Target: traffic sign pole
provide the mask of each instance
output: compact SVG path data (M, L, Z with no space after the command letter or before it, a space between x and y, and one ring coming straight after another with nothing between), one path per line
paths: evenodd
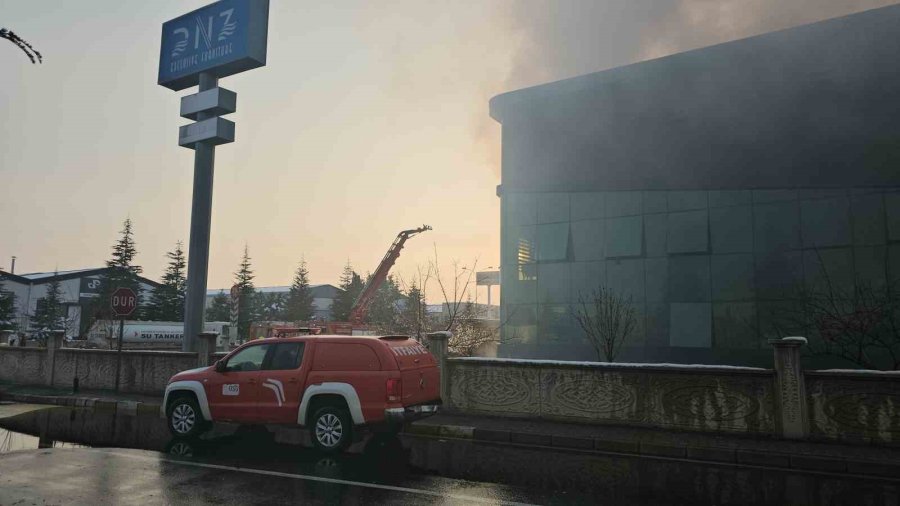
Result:
M131 315L137 309L137 296L133 290L129 288L120 287L113 291L110 302L111 308L114 314L120 318L119 332L117 346L117 360L115 380L115 391L118 392L120 387L121 364L122 358L122 348L124 337L124 322L126 317Z
M203 142L196 142L195 150L193 192L190 237L189 243L186 298L185 303L185 315L182 350L189 352L198 351L198 335L203 330L206 289L208 273L209 243L211 224L215 145ZM202 72L199 76L199 92L217 88L218 78L210 72ZM210 112L198 112L197 119L201 121L216 116Z

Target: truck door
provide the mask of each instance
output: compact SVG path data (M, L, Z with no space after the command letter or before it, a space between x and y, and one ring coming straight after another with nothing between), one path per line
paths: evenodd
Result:
M259 378L262 367L271 344L266 343L249 346L228 358L224 372L211 371L210 376L205 386L212 416L214 420L229 420L239 422L254 422L258 420L256 409L260 392Z
M265 423L287 423L296 424L300 404L305 386L305 380L310 366L304 363L305 342L299 341L290 341L275 344L269 358L264 365L259 377L260 385L258 405L259 416Z

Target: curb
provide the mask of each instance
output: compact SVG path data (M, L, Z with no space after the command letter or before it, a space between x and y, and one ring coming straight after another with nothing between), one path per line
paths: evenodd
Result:
M126 400L121 401L84 397L62 396L49 396L32 394L8 393L4 392L1 399L24 403L39 404L85 408L100 412L113 413L126 416L135 416L139 414L158 414L161 410L161 404Z
M538 433L483 429L467 426L424 424L413 423L404 430L405 434L426 437L451 438L494 443L509 443L522 446L545 447L603 454L613 453L640 456L687 459L715 464L733 464L770 467L803 471L837 473L894 478L900 477L900 463L880 461L857 461L836 457L755 451L751 449L654 444L635 441L626 441L551 435Z

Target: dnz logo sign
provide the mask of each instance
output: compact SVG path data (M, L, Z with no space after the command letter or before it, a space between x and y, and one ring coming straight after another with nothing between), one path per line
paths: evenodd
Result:
M193 46L194 50L198 50L202 41L205 45L206 49L213 49L213 28L214 16L209 16L205 19L198 17L195 18L196 24L193 37L194 42ZM219 14L219 18L224 18L215 39L216 43L221 43L226 41L228 37L234 34L237 24L232 18L235 9L231 8L224 11ZM191 39L191 34L189 29L184 27L179 27L173 31L173 36L182 39L177 41L171 55L173 59L178 57L186 50Z
M200 72L211 72L217 77L223 77L265 65L267 40L268 0L222 0L164 23L162 29L158 83L174 90L180 90L197 84Z

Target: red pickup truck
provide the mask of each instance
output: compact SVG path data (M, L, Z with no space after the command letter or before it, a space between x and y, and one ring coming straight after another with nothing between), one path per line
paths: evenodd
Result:
M162 410L174 435L184 437L200 435L213 421L227 421L245 424L290 424L308 427L314 444L324 451L339 451L351 443L354 428L366 425L398 430L404 423L436 413L440 404L440 373L434 358L423 345L406 336L362 337L334 336L304 336L255 340L237 348L212 366L181 372L171 378L166 389Z

